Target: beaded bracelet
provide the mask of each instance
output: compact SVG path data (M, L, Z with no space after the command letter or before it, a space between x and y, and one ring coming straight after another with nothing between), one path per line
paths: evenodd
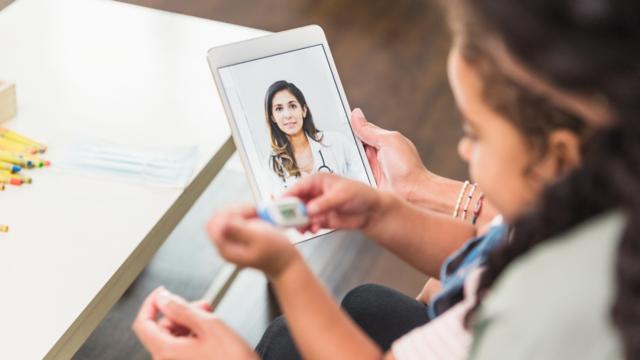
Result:
M469 181L465 181L459 193L454 210L452 216L457 219L463 197L469 184L470 184Z
M463 211L463 215L462 219L465 220L466 220L469 207L470 204L474 194L477 187L477 184L475 183L473 184L472 185L471 189L469 192L466 199Z
M472 224L475 225L480 214L483 206L484 193L481 193L475 205L473 213Z

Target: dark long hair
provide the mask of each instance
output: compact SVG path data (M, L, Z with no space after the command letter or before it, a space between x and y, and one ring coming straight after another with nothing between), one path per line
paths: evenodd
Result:
M274 96L279 92L285 90L290 92L297 100L302 108L306 110L306 116L304 116L302 129L306 135L316 141L322 141L322 132L317 129L314 123L311 111L302 92L297 86L290 82L284 80L280 80L273 83L267 90L265 97L265 117L270 131L272 152L271 159L271 165L274 172L281 177L292 176L299 177L301 174L296 161L292 147L287 135L278 126L274 119L272 106Z
M463 13L467 18L463 30L470 37L489 34L497 36L505 45L512 55L534 72L559 89L586 96L598 97L607 102L614 114L613 125L596 132L584 146L582 166L557 183L547 188L535 209L515 222L513 236L508 243L492 253L482 277L478 293L480 300L513 260L540 244L608 210L621 208L627 217L627 223L618 247L616 266L617 291L611 312L613 321L620 332L628 359L640 359L640 2L636 0L598 0L584 1L562 0L455 0L457 4L467 9Z

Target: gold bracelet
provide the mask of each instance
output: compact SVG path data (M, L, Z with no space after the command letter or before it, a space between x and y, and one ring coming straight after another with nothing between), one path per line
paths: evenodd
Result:
M468 194L467 197L464 207L463 212L463 220L466 220L467 214L468 214L469 206L473 197L474 194L477 187L477 183L473 183L471 189Z
M466 191L466 189L469 185L470 183L469 181L465 181L459 193L455 207L452 216L457 219L463 197Z

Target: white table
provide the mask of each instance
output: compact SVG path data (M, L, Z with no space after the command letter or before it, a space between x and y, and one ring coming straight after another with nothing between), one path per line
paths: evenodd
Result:
M83 177L53 168L32 172L35 184L0 192L0 222L11 225L10 233L0 235L0 359L69 358L73 354L143 268L153 254L233 151L229 129L206 62L206 51L212 46L262 35L262 31L105 0L18 0L0 12L0 78L16 81L19 115L6 126L50 145L52 155L59 146L85 138L110 138L124 144L166 146L199 145L196 168L190 183L185 189L144 186L104 179Z

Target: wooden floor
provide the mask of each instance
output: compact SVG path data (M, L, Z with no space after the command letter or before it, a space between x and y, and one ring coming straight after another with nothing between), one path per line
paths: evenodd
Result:
M442 14L431 0L234 0L126 0L131 3L221 21L274 31L315 23L324 27L350 104L363 109L369 120L387 128L401 131L416 143L423 160L431 170L450 177L465 178L465 168L455 153L456 142L461 133L458 118L446 79L445 68L449 39ZM251 199L248 186L239 168L229 165L211 185L179 225L149 265L76 355L73 359L148 359L147 355L130 331L131 322L144 296L155 286L162 284L190 299L199 298L222 265L222 261L208 243L202 226L215 207L227 203ZM307 242L298 246L314 271L338 300L351 288L366 282L382 283L413 295L419 290L425 278L393 256L358 234L343 233ZM269 297L264 276L254 271L243 271L217 310L217 314L254 345L277 310Z

